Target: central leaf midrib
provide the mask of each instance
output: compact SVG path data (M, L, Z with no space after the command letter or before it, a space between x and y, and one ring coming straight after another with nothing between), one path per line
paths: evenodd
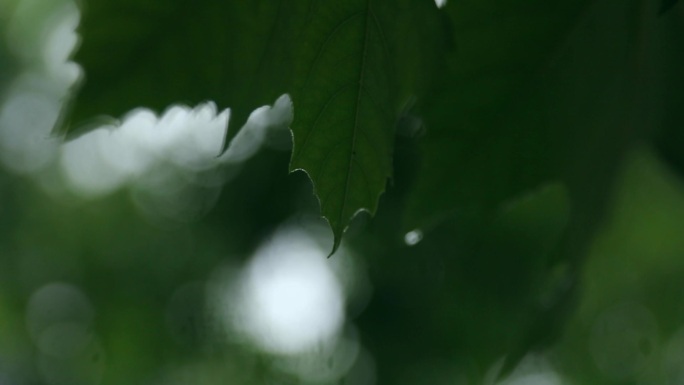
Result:
M345 183L342 203L338 220L338 231L344 229L344 215L348 199L350 182L356 148L357 132L359 129L359 120L361 101L363 90L363 84L365 72L368 47L369 26L371 9L371 1L368 0L366 4L365 18L361 54L360 66L354 117L354 123L352 132L351 145L349 153L348 170Z

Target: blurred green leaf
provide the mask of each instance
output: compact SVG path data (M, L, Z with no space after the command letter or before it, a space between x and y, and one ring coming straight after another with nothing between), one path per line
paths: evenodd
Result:
M680 77L668 55L663 55L657 31L675 36L677 29L658 15L658 2L623 0L545 2L537 1L524 3L492 0L450 2L446 8L453 24L455 47L441 79L440 88L419 106L428 132L421 142L423 157L414 188L409 194L404 218L405 230L423 229L427 241L433 232L455 221L463 224L455 232L494 222L500 209L525 192L550 181L560 181L567 189L571 209L567 225L542 271L559 271L561 290L544 306L526 303L524 298L532 299L539 288L519 292L508 301L523 301L504 312L506 319L519 320L505 336L521 332L516 338L502 340L500 354L509 353L505 370L511 370L528 351L548 344L562 327L576 297L575 282L596 230L600 228L612 191L614 178L625 156L635 143L649 138L660 122L663 84ZM485 266L507 266L511 275L524 276L538 270L529 265L540 253L518 253L511 262L511 253L488 253L485 248L470 251ZM549 241L537 230L530 229L525 234L538 242ZM498 356L484 353L480 363L491 362ZM508 244L505 239L492 240L493 249ZM479 301L493 305L497 299L480 297ZM491 283L501 289L504 278ZM475 283L457 290L471 291ZM474 314L486 314L485 310L471 309ZM665 111L679 111L670 104ZM474 330L482 325L464 325ZM487 330L498 330L493 323Z
M603 216L615 174L626 152L637 142L649 137L659 124L664 84L681 76L662 51L660 36L677 32L675 24L657 16L657 4L650 1L591 1L536 2L523 4L503 1L459 2L446 7L453 22L456 48L445 71L441 89L422 106L428 132L422 143L424 158L405 215L406 228L430 228L451 215L487 218L507 200L546 181L558 180L566 183L573 206L572 223L566 242L572 250L561 254L578 258Z
M565 315L574 308L572 303L563 300L573 273L557 262L558 247L568 228L571 210L567 189L561 184L549 184L521 195L496 211L489 220L460 216L452 216L441 222L418 243L412 246L389 248L386 238L376 248L365 253L377 259L373 279L375 291L373 304L362 316L360 325L367 335L371 348L378 354L380 375L390 383L402 383L403 370L419 360L442 358L452 363L474 383L480 383L493 362L507 355L513 366L532 348L547 346L552 335L561 330ZM385 220L385 211L379 213L379 220ZM408 349L398 348L398 339L402 346L412 346ZM551 322L542 324L544 318Z
M664 98L663 89L668 82L682 78L672 57L682 52L674 42L682 17L658 18L655 2L604 0L518 3L503 1L462 1L446 5L454 25L455 50L442 78L442 87L421 106L428 132L422 144L424 157L414 192L409 200L406 216L407 228L431 226L449 215L487 215L508 199L545 181L559 179L567 182L574 204L586 215L600 217L600 208L609 190L613 174L623 155L637 140L645 138L659 125L661 112L676 113L681 96ZM679 93L682 87L667 87L669 93ZM662 45L669 45L670 54Z
M543 96L538 94L554 58L565 48L569 34L583 16L589 1L533 2L491 1L463 1L448 3L447 10L452 20L456 47L443 74L441 86L431 99L426 100L422 109L428 132L422 144L424 157L414 192L409 200L406 216L407 226L414 227L432 226L452 214L489 215L505 200L561 174L553 146L557 133L548 125L547 116L549 112Z

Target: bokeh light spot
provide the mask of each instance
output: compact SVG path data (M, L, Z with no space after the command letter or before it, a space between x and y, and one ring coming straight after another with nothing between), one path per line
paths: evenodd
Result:
M243 272L239 285L234 293L235 315L232 320L232 327L243 333L256 345L269 352L281 354L292 354L305 351L316 345L335 338L344 323L344 301L343 290L326 258L327 254L316 242L302 231L285 230L279 232L266 244L259 249Z
M406 233L404 237L404 242L409 246L413 246L419 243L423 238L423 233L420 229L416 229Z

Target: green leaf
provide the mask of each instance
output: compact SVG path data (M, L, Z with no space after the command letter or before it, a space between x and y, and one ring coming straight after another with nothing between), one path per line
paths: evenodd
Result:
M406 0L390 1L354 0L339 3L315 6L313 19L328 23L311 23L307 28L303 39L314 43L304 47L299 56L306 68L298 75L297 87L293 97L296 110L293 126L294 142L291 170L304 169L313 181L323 215L331 225L334 236L333 252L338 248L342 234L350 221L359 211L366 211L373 215L388 178L392 176L392 161L395 127L408 102L428 94L446 46L445 20L432 0Z
M314 23L303 38L311 41L309 73L295 99L301 101L303 107L298 109L293 123L294 141L291 165L292 170L305 170L313 182L320 201L322 214L329 221L335 236L333 251L339 246L340 237L349 221L360 209L375 213L379 198L391 173L393 125L395 117L394 80L389 69L392 63L385 38L386 34L370 1L356 2L341 2L335 6L323 5L314 17L318 20L331 20L335 22Z
M299 91L293 95L296 111L293 125L294 141L291 168L305 170L313 181L323 215L331 225L335 237L333 252L339 245L340 237L350 220L361 210L374 214L387 180L391 175L395 124L400 111L402 90L415 85L416 72L419 78L427 57L422 53L421 39L410 39L426 26L430 26L430 11L436 11L434 4L424 1L407 1L389 2L358 0L317 6L311 23L302 39L311 42L302 52L308 67L299 83Z
M305 170L310 177L320 202L322 214L329 222L334 234L334 252L349 221L359 210L374 213L392 170L392 150L395 125L403 102L426 89L442 45L441 15L431 0L411 0L391 1L359 0L331 3L308 1L213 1L159 0L133 1L93 0L85 5L82 30L84 44L75 59L85 68L85 80L68 120L67 131L90 126L79 123L96 116L120 116L138 106L161 110L173 103L182 102L190 105L207 100L214 100L220 108L231 107L231 127L239 127L253 109L271 102L285 92L291 93L296 112L292 129L294 140L291 170ZM229 139L238 131L231 128Z

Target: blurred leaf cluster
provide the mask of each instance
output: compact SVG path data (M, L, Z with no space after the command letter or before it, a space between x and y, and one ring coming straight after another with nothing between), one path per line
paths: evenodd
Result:
M684 5L653 0L564 0L558 1L452 0L440 8L431 0L276 1L88 0L79 5L81 43L72 59L82 67L82 76L46 81L56 71L47 59L56 16L74 4L67 1L0 0L0 139L6 171L0 174L0 383L19 384L228 384L677 384L684 381L684 311L682 300L684 262L684 126ZM240 317L261 324L249 311L289 320L277 305L305 315L312 305L332 318L334 308L322 285L309 304L283 295L268 303L264 293L300 287L281 276L275 262L282 248L295 250L302 262L312 249L330 271L344 298L334 337L298 353L268 350L277 343L252 338ZM101 177L117 168L91 168L94 159L107 159L127 173L94 199L70 192L69 181ZM25 167L35 154L35 140L18 140L45 120L69 136L67 145L52 144L39 166ZM13 114L21 100L44 100L63 109L40 121ZM263 264L268 277L245 306L236 300ZM223 144L215 133L185 135L204 121L219 125L231 109ZM161 151L137 151L142 137L149 148L166 140L171 127L181 133ZM202 150L201 165L187 166L188 152ZM234 155L249 142L258 143L245 155ZM278 99L280 107L251 112ZM145 158L145 172L129 165ZM333 234L321 232L326 220Z

